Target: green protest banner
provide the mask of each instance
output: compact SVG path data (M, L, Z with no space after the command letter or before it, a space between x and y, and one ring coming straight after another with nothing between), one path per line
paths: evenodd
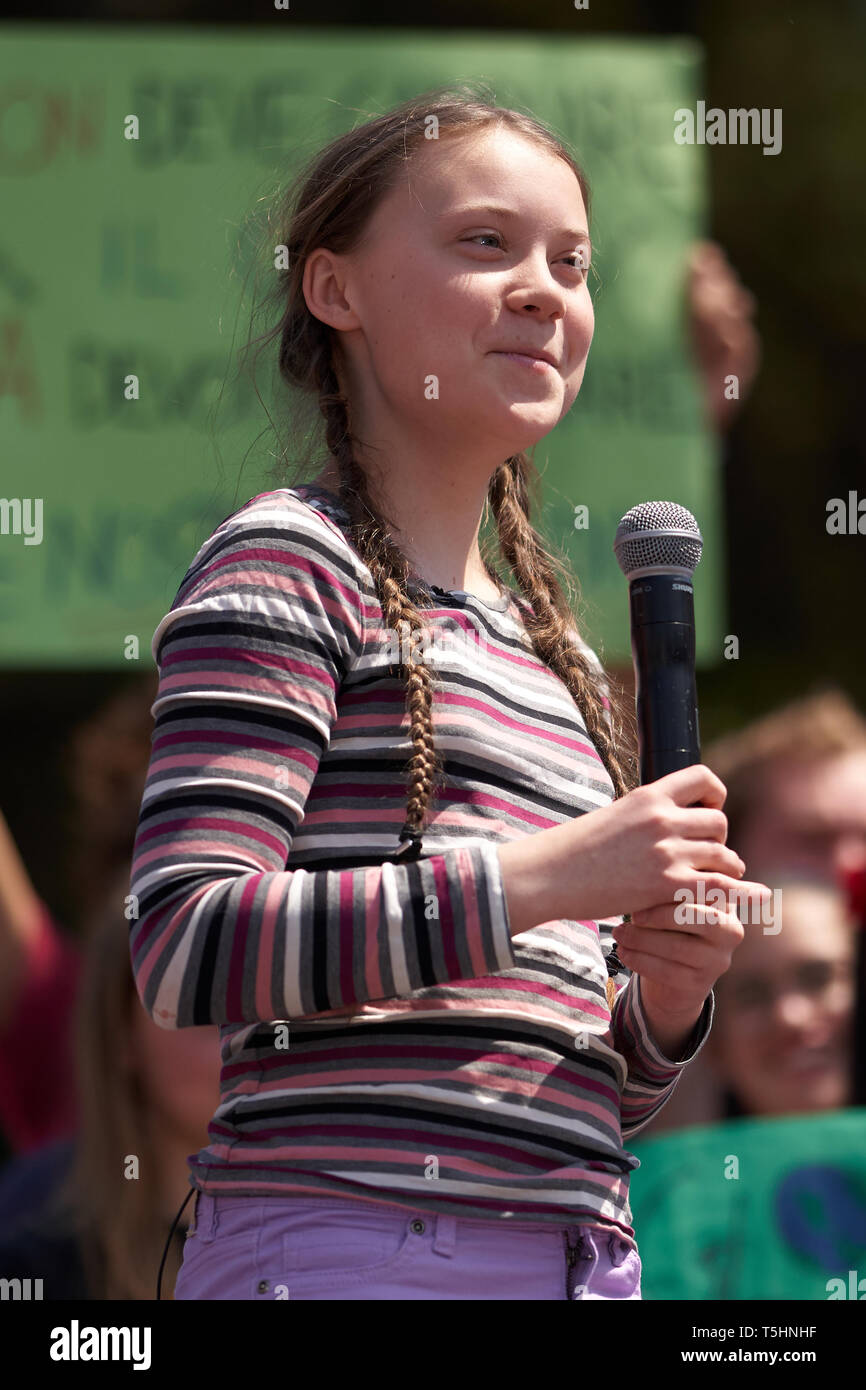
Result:
M642 1265L642 1293L645 1300L813 1300L866 1299L866 1109L851 1109L796 1117L748 1119L690 1129L628 1144L641 1163L630 1179L630 1198Z
M492 86L497 102L531 109L573 144L593 187L596 333L581 394L569 415L535 450L546 498L541 526L567 553L585 598L584 630L608 662L629 655L627 590L611 549L618 518L635 502L671 499L692 509L706 538L696 578L698 662L717 661L724 631L721 499L716 445L702 425L696 377L685 340L684 277L687 249L705 226L704 148L674 142L675 110L695 102L701 51L692 41L583 39L576 11L574 37L404 31L304 30L286 12L282 36L150 28L120 35L117 29L16 26L5 30L0 58L0 175L4 213L0 235L0 427L3 463L0 508L0 661L6 666L110 668L150 661L149 642L199 545L223 518L270 483L269 416L235 361L250 315L242 311L250 213L329 139L368 116L440 83L479 79Z

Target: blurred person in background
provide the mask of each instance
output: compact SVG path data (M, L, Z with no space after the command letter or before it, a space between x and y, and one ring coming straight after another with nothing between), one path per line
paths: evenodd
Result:
M744 731L719 739L705 753L705 762L725 783L728 793L724 808L729 824L728 843L735 843L748 867L752 861L811 871L834 878L843 886L849 874L866 863L866 720L840 689L832 689L796 700L749 725Z
M781 875L807 875L827 885L822 908L811 933L816 950L841 953L840 907L828 905L834 887L846 904L853 901L866 867L866 720L841 689L831 688L796 699L703 749L703 759L728 787L723 810L728 819L728 843L736 845L751 877L765 865L778 882ZM662 1116L650 1123L643 1133L648 1137L688 1125L709 1123L736 1114L736 1103L725 1093L708 1049L688 1070ZM741 969L761 952L761 971L778 961L780 990L785 982L785 933L764 936L760 926L748 925L736 959ZM811 1098L834 1091L841 1095L841 1082L826 1079L803 1090ZM712 1032L725 1034L725 1005L719 1004ZM800 911L792 896L792 950L797 937ZM818 942L817 933L826 924L828 943ZM784 1001L775 1008L776 1016L785 1015L789 1005ZM719 982L719 998L725 995L725 976ZM851 935L851 953L856 949L856 932ZM802 1035L811 1036L811 1023ZM805 1108L823 1109L816 1103Z
M769 924L750 922L728 971L717 981L715 1024L706 1045L707 1061L723 1089L723 1118L790 1115L843 1108L853 1103L851 1067L856 986L855 973L856 924L844 893L825 879L762 871L762 880L778 891L776 920Z
M756 297L742 285L723 248L716 242L701 239L692 245L688 259L686 288L689 344L700 376L705 421L720 437L729 430L750 392L761 361L761 341L753 320L757 305ZM731 376L737 379L737 395L732 397L727 389Z
M66 922L58 923L36 889L4 817L0 811L0 1130L10 1153L24 1153L71 1133L78 1115L70 1032L81 971L81 946ZM156 672L147 672L116 692L89 718L74 729L68 745L65 770L71 801L68 823L70 915L84 923L93 918L111 883L130 863L140 801L149 759L153 721L150 713L157 687Z
M208 1125L219 1103L220 1053L218 1027L207 1026L169 1032L156 1026L139 1005L129 960L129 923L123 915L129 868L116 880L88 938L75 1014L75 1066L80 1116L76 1135L14 1158L0 1177L0 1265L4 1278L43 1279L43 1299L155 1299L158 1269L171 1226L190 1187L187 1157L207 1142ZM161 1296L170 1299L182 1258L186 1223L181 1217L167 1257Z

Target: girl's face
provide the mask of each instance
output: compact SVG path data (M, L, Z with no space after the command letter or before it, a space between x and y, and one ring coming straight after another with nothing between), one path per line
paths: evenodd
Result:
M750 1114L780 1115L843 1107L850 1104L850 1078L854 992L854 935L835 896L793 885L781 891L781 931L764 936L762 924L747 924L730 968L715 985L717 1008L706 1049L721 1078Z
M305 290L316 273L310 263L325 255L338 270L342 290L319 294L311 308L340 332L354 424L362 438L430 437L431 433L461 448L500 460L542 439L570 409L580 389L595 323L587 281L590 252L586 209L576 176L565 162L524 137L501 129L425 142L403 184L387 193L369 222L362 245L345 258L316 250L305 268ZM549 352L554 365L532 368L502 354L523 349Z

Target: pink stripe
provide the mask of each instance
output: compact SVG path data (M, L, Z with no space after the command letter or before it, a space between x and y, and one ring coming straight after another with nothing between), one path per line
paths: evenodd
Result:
M461 721L461 728L479 731L487 742L492 738L491 723L498 725L511 736L522 735L522 739L514 739L513 747L531 751L538 740L601 761L595 748L586 737L569 735L563 732L547 730L520 721L478 697L462 696L453 692L437 691L434 703L434 724L446 722L442 710L448 707L459 709L474 709L488 718L476 721L466 718ZM350 695L342 695L338 725L341 732L391 730L394 716L388 712L380 713L370 712L351 715L346 712L353 702ZM366 703L370 697L361 691L358 703Z
M353 976L353 940L354 934L353 873L349 871L341 875L339 882L340 895L337 931L334 935L338 943L339 957L340 1003L355 1003L357 999Z
M581 1073L579 1079L582 1094L578 1095L542 1083L546 1076L563 1080L563 1064L543 1064L508 1053L484 1054L483 1059L472 1057L476 1067L465 1065L471 1054L457 1052L457 1058L464 1057L459 1074L460 1085L500 1092L506 1101L510 1095L534 1097L581 1116L589 1114L603 1122L610 1121L610 1106L619 1100L618 1090ZM235 1086L235 1092L241 1094L266 1094L271 1091L305 1092L308 1087L365 1084L372 1085L400 1082L435 1086L438 1081L454 1082L454 1067L436 1069L414 1067L392 1068L377 1066L362 1066L348 1059L345 1068L323 1070L327 1055L317 1051L314 1055L305 1055L303 1071L291 1076L275 1076L248 1087L243 1084ZM522 1070L534 1073L525 1081L516 1081L513 1075L502 1077L483 1070L482 1063L506 1065L512 1072ZM443 1106L458 1100L463 1108L472 1099L448 1086L441 1096ZM424 1052L425 1061L447 1061L447 1050L429 1047ZM492 1116L496 1114L479 1101L475 1106L475 1114L485 1111ZM597 1104L587 1099L585 1092L590 1092L604 1099ZM223 1071L224 1081L231 1078L231 1068Z
M179 593L173 608L177 608L206 597L218 596L223 593L236 594L239 588L256 587L269 591L279 590L281 578L271 570L255 568L256 562L275 564L283 573L283 582L289 577L291 584L291 596L310 601L342 622L350 614L354 619L357 609L357 595L339 578L339 572L305 556L296 549L274 549L244 545L240 551L227 550L215 557L206 568L195 575L190 589ZM224 570L230 571L228 585L221 585L219 581ZM248 612L248 617L266 621L267 615L257 614L253 610Z
M142 828L136 839L140 843L170 835L178 836L185 831L212 829L216 831L230 831L235 835L254 840L271 849L276 854L282 856L285 850L282 841L264 830L244 822L237 823L229 815L219 816L192 816L180 819L162 821L146 830ZM216 845L227 854L239 846L228 846L224 842L203 840L198 842L184 841L184 847L194 842L199 846Z
M238 862L238 874L244 872L247 867L265 872L274 870L273 860L264 855L258 856L249 850L244 851L236 841L230 844L215 840L183 839L178 841L173 850L176 854L178 845L182 845L185 853L204 855L220 855L223 860L230 857L237 862L243 859L243 863ZM165 845L136 856L136 873L153 861L159 862L166 853Z
M337 688L333 678L325 668L313 664L291 653L283 655L270 650L252 651L242 641L236 646L224 644L210 647L197 646L167 652L161 666L163 671L169 671L169 684L172 678L171 667L182 667L185 680L189 681L194 676L213 681L217 676L219 685L238 677L238 673L232 673L222 668L229 662L244 663L250 666L250 673L244 673L252 688L256 688L256 675L264 665L305 677L320 685L327 685L332 691ZM200 672L188 668L199 661L212 661L219 664L217 672L204 667Z
M144 995L151 974L158 959L182 923L189 920L202 894L213 885L210 880L182 902L166 920L162 930L159 930L160 915L165 916L166 909L159 915L150 916L147 923L147 932L145 939L150 939L150 944L144 955L140 958L135 971L137 987L140 995ZM136 949L140 941L137 936L133 944ZM144 924L143 920L138 925L141 929Z
M231 953L226 991L226 1008L229 1019L241 1019L243 1015L243 986L244 966L253 900L259 881L257 876L253 875L244 880L239 901L232 924L231 939Z
M441 857L435 856L431 862L436 898L439 908L438 927L446 969L451 980L460 975L460 965L455 936L455 916L450 894L447 865ZM471 865L468 854L461 850L457 857L461 896L467 904L474 901L474 888Z
M266 761L253 761L230 757L213 758L207 765L208 772L244 772L270 782L274 776L274 764ZM148 779L148 789L157 786L167 772L189 767L201 770L201 755L193 754L187 756L176 756L169 758L153 758ZM296 770L298 764L308 763L313 761L299 755L279 764L280 771L286 773L286 787L280 787L281 791L290 788L305 795L311 779L305 769L299 775ZM288 748L284 743L281 754L285 757ZM264 794L270 789L266 786L259 789Z
M375 894L367 890L367 875L365 875L362 905L364 928L363 956L364 960L365 982L371 1000L380 1000L386 992L380 967L379 956L380 941L379 932L379 904Z
M564 1155L561 1162L530 1153L502 1142L471 1139L449 1135L444 1142L447 1147L446 1164L452 1166L477 1165L476 1171L495 1172L498 1180L517 1186L520 1178L504 1178L500 1169L487 1168L474 1154L486 1154L490 1157L536 1168L539 1172L567 1176L571 1172L601 1171L594 1169L594 1161L570 1162ZM269 1159L283 1154L287 1159L337 1159L344 1167L372 1156L378 1152L365 1146L354 1149L343 1144L313 1143L309 1145L296 1142L304 1133L321 1140L321 1126L292 1126L288 1142L268 1146ZM383 1146L378 1155L396 1160L402 1157L415 1169L418 1165L418 1149L402 1150L393 1146L414 1143L429 1144L429 1134L408 1132L404 1129L369 1128L336 1124L328 1126L328 1134L336 1137L361 1140L374 1139ZM245 1155L261 1154L256 1146L237 1143L231 1147L233 1164L243 1163ZM263 1141L284 1138L282 1130L257 1128L257 1137ZM218 1141L210 1146L210 1153L220 1149ZM461 1148L470 1151L465 1156L458 1152ZM218 1128L212 1123L211 1134ZM253 1157L248 1160L259 1166Z
M273 1194L290 1193L300 1196L312 1196L323 1200L330 1194L337 1195L341 1192L358 1199L393 1208L393 1198L370 1196L371 1188L364 1188L360 1180L354 1181L327 1174L328 1186L315 1186L298 1178L289 1183L265 1179L261 1181L243 1177L244 1190ZM508 1209L520 1212L528 1217L537 1214L567 1214L574 1219L585 1211L589 1219L597 1219L597 1213L591 1208L508 1198ZM499 1213L502 1209L501 1199L457 1195L448 1193L449 1204L466 1207L468 1216L477 1209ZM622 1205L628 1190L626 1182L614 1175L598 1173L593 1180ZM223 1193L237 1194L238 1178L220 1181L208 1177L206 1181L199 1177L199 1186L210 1195ZM293 1170L285 1165L252 1163L258 1171L283 1173ZM231 1146L212 1146L206 1152L223 1159ZM625 1234L633 1235L633 1228L611 1219ZM208 1174L214 1170L208 1167Z
M270 738L251 731L248 725L243 732L235 734L225 729L212 730L196 729L193 740L200 744L214 743L221 747L234 745L251 754L255 751L268 752L284 755L286 751L285 737ZM189 729L175 733L165 733L154 737L152 747L157 752L176 744L182 747L190 742L191 736ZM318 761L305 749L291 749L297 752L297 760L302 761L315 773ZM226 754L220 758L220 765L234 765L243 766L247 763L252 767L261 765L260 760L251 757L247 760L229 760ZM171 759L167 756L159 761L171 765Z
M466 801L474 805L489 807L518 818L522 823L534 825L540 828L546 828L556 823L548 817L539 815L522 808L516 808L503 797L486 794L471 789L449 788L448 795L450 800L457 802ZM348 799L356 797L369 798L371 803L380 798L395 796L393 784L358 784L343 782L339 785L339 793ZM376 818L393 820L393 811L378 813L372 804L369 813L365 805L363 813L364 821ZM334 787L329 787L326 794L334 796ZM356 812L346 819L358 819Z

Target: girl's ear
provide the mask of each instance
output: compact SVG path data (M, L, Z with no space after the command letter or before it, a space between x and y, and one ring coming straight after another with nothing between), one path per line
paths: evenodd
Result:
M305 301L310 312L322 322L339 331L347 331L360 327L360 319L352 307L347 291L348 271L345 258L321 246L312 252L305 263L302 284Z

